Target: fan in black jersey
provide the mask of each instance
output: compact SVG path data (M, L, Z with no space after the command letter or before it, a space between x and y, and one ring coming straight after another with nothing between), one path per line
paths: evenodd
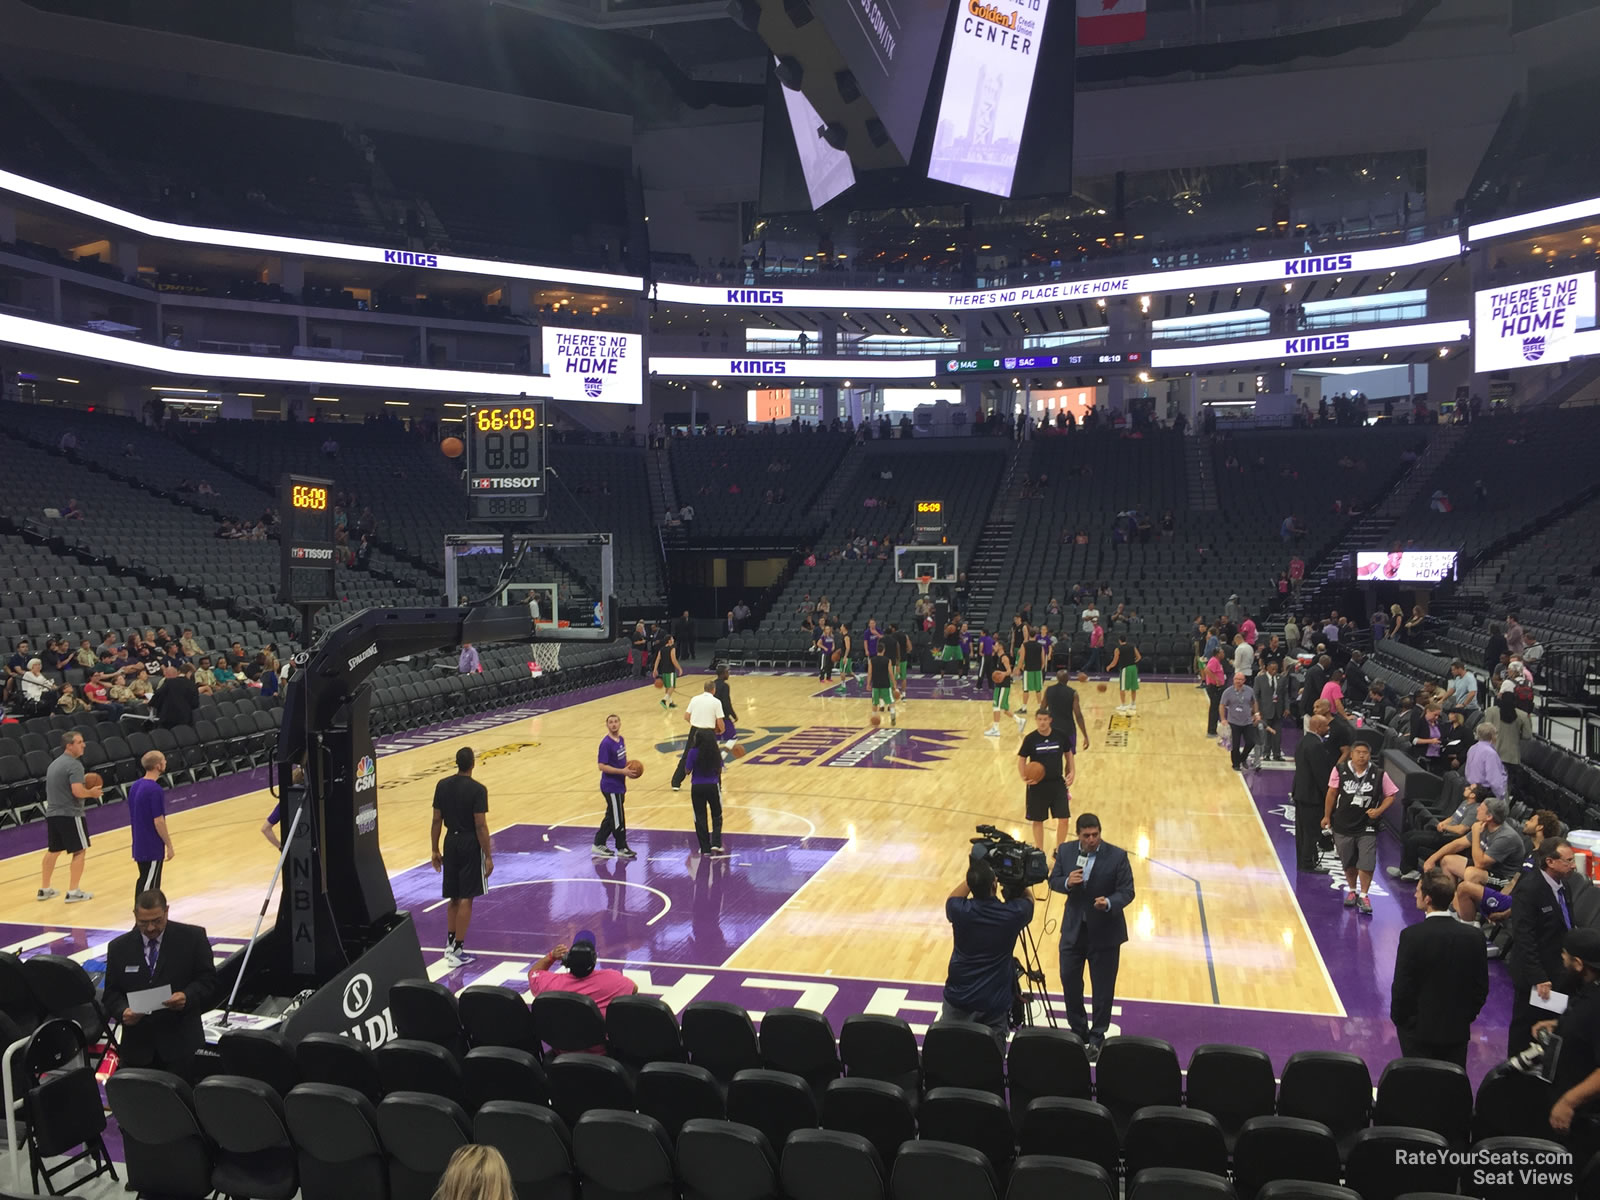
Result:
M1043 848L1044 822L1048 817L1057 820L1055 845L1059 847L1067 838L1070 813L1070 788L1075 776L1075 758L1067 738L1056 736L1052 717L1048 708L1041 708L1035 713L1036 729L1024 737L1017 752L1019 776L1026 782L1026 818L1031 822L1034 844ZM1043 779L1028 784L1027 768L1029 763L1038 763L1044 770Z

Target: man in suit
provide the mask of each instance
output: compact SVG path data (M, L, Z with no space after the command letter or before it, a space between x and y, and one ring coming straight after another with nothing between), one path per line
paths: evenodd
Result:
M1415 900L1425 919L1404 929L1399 938L1392 986L1390 1012L1404 1056L1440 1059L1465 1067L1472 1025L1488 996L1488 970L1485 938L1473 927L1455 921L1452 909L1457 881L1440 868L1425 871L1416 884Z
M1513 1007L1509 1025L1508 1055L1519 1053L1530 1045L1534 1021L1543 1015L1543 1010L1534 1010L1529 996L1534 991L1547 998L1552 990L1570 992L1577 983L1562 962L1563 939L1573 923L1566 880L1576 865L1572 846L1564 838L1547 838L1535 849L1532 868L1517 880L1511 918L1513 938L1509 968L1513 985Z
M1320 852L1320 827L1329 775L1332 769L1332 756L1325 740L1329 725L1329 717L1313 713L1307 720L1307 729L1296 748L1294 756L1295 771L1291 794L1295 812L1295 840L1297 865L1300 870L1315 871Z
M1084 1041L1091 1061L1096 1060L1109 1028L1122 944L1129 940L1124 912L1136 894L1127 852L1101 840L1100 820L1093 813L1083 813L1076 820L1077 840L1058 847L1048 887L1067 896L1061 923L1060 968L1070 1029ZM1083 968L1088 963L1093 1000L1092 1027L1083 1002Z
M160 889L149 889L136 898L134 929L110 942L106 958L105 1001L108 1012L121 1021L120 1058L122 1065L166 1070L188 1078L194 1053L205 1045L201 1018L218 993L214 956L204 927L169 921L167 897ZM172 993L157 1012L139 1013L129 1007L128 994L166 985Z
M1315 702L1321 697L1322 691L1328 680L1332 660L1325 654L1320 656L1307 667L1303 675L1298 711L1306 723L1313 712ZM1303 727L1309 729L1308 722Z

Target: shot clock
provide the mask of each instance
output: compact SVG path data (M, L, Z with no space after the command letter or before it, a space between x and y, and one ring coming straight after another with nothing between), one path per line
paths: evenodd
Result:
M467 412L466 455L469 520L506 524L542 519L545 514L545 412L543 402L520 398L473 401Z
M914 541L919 544L937 544L943 541L945 527L945 506L943 500L919 500L914 503L913 525Z
M331 481L296 475L286 475L280 480L279 499L280 525L280 592L283 603L302 606L327 604L335 600L335 536Z

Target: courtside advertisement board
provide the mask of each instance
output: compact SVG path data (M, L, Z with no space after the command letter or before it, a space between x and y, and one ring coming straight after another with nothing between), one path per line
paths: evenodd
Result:
M1429 551L1410 550L1385 552L1357 552L1357 577L1359 581L1378 582L1399 582L1436 583L1456 579L1458 555L1453 551Z
M1590 271L1478 291L1475 296L1475 370L1481 373L1568 361L1577 348L1569 343L1573 334L1596 326L1596 272Z
M642 335L634 333L617 333L544 326L543 331L543 365L550 378L550 392L557 399L580 402L642 404Z
M930 178L993 194L1010 197L1031 96L1042 34L1050 0L964 0L953 12L953 36L928 172Z

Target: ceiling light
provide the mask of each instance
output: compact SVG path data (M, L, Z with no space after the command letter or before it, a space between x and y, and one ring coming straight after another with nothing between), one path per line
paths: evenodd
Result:
M188 388L182 387L157 385L150 388L152 391L168 393L180 393L204 395L208 389L200 388Z
M78 384L81 382L77 379L62 377L57 377L57 382L68 384Z

